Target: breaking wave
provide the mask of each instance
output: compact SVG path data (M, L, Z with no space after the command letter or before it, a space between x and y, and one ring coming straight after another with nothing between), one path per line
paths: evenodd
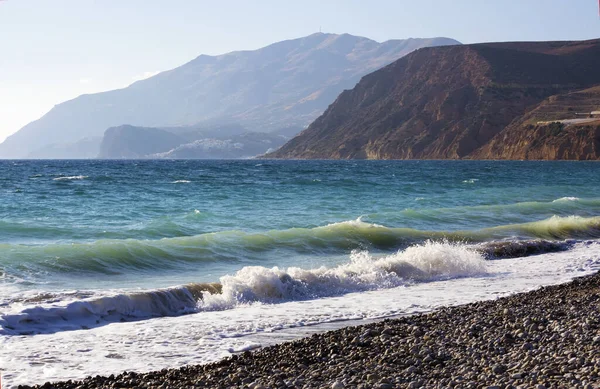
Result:
M396 287L413 282L429 282L439 280L482 275L486 273L485 259L477 250L462 244L427 241L425 243L412 246L391 255L377 258L364 251L351 253L350 262L331 268L323 267L308 270L294 267L283 269L278 267L268 268L257 266L245 267L234 275L221 277L222 290L217 294L207 293L199 304L200 309L217 310L231 308L238 304L258 301L270 303L293 300L300 300L324 297L362 291Z
M554 203L558 202L569 201L577 201L581 200L577 197L563 197L558 199L557 199L553 201Z
M369 290L389 288L421 282L485 275L486 269L484 258L480 252L466 245L447 242L427 241L385 257L375 257L367 252L352 252L349 262L331 268L323 267L312 269L251 266L242 268L236 274L222 277L219 283L192 284L174 288L77 300L62 306L36 306L17 313L0 317L1 332L7 334L31 334L90 328L113 322L135 320L200 312L206 310L226 310L239 305L257 302L268 303L313 299Z

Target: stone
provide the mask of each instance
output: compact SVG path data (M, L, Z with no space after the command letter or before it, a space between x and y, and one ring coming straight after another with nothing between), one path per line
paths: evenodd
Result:
M331 389L344 389L345 387L343 383L339 381L335 381L331 386Z
M502 374L507 370L506 366L499 364L492 366L492 372L497 375Z

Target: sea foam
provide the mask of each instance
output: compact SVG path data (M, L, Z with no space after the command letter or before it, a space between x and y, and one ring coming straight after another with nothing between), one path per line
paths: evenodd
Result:
M67 176L57 177L52 180L56 181L63 181L82 180L83 180L89 177L88 176L82 175L79 175L75 176Z
M293 267L287 269L252 266L245 267L235 274L221 278L222 290L219 294L206 294L199 305L201 309L214 310L227 309L239 304L259 301L268 303L324 297L362 291L395 287L412 283L481 275L487 273L483 255L469 246L461 244L428 241L398 252L392 255L376 258L365 251L356 251L351 254L349 262L332 268L322 267L314 269L305 269Z
M174 316L201 311L225 310L252 303L277 303L342 295L348 293L389 288L416 283L483 275L487 273L483 255L473 248L462 244L428 241L387 256L377 258L365 251L356 251L351 254L349 262L331 268L323 267L312 269L251 266L244 267L235 274L222 277L220 283L206 284L191 284L173 288L100 297L73 301L64 306L36 306L17 313L0 317L1 333L22 334L63 331L94 327L111 322L137 320L155 317Z
M577 201L581 200L577 197L563 197L552 201L555 203L557 202L572 201Z

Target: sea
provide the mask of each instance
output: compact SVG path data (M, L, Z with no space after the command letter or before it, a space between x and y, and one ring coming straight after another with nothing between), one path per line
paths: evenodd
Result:
M600 269L600 163L594 162L409 161L313 161L83 160L0 160L0 369L4 387L135 371L141 372L208 362L310 333L481 300L489 300L594 273Z

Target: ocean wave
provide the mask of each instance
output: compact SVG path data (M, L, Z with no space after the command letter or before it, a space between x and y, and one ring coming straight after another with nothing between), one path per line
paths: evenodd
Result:
M544 220L521 224L497 227L490 230L510 230L514 229L524 235L528 236L549 239L590 238L596 238L600 237L600 217L593 217L569 216L563 217L557 216L553 216Z
M577 197L563 197L555 200L553 200L553 203L559 202L570 201L578 201L581 199Z
M222 290L217 294L207 293L199 303L200 310L220 310L230 308L243 303L260 302L274 303L283 301L311 299L362 291L394 287L413 282L429 282L439 280L482 275L486 273L485 261L481 253L469 246L454 243L426 241L425 243L411 246L392 255L377 258L365 251L352 252L350 262L331 268L324 267L308 270L294 267L286 269L251 266L245 267L234 275L221 277Z
M349 262L331 268L323 267L313 269L249 266L243 268L233 275L221 277L220 283L192 284L174 288L101 297L75 301L63 306L38 306L0 317L1 332L8 334L31 334L89 328L113 322L179 315L207 310L223 310L250 303L276 303L334 296L348 293L396 287L417 282L430 282L438 280L486 275L486 267L483 255L473 248L463 244L427 241L391 255L377 258L364 251L352 252Z
M83 180L89 177L88 176L80 175L76 176L65 176L57 177L52 180L56 181L64 181Z
M479 243L506 240L516 241L537 239L559 241L570 239L591 239L600 238L600 217L585 218L577 216L561 217L555 216L544 220L521 224L503 225L474 231L425 231L407 228L393 228L365 222L360 219L336 223L314 228L295 228L284 230L273 230L260 233L250 233L234 230L154 240L124 239L102 240L91 243L65 244L34 246L8 244L0 245L1 249L11 253L10 261L4 262L4 272L17 273L21 271L45 273L52 272L83 274L119 274L135 272L162 271L173 269L188 269L190 265L201 262L236 262L245 259L246 255L282 249L300 253L346 253L352 250L395 250L428 240L470 243Z
M191 183L191 181L187 180L177 180L170 182L173 184L187 183Z
M476 214L486 215L495 212L514 212L520 215L536 215L542 212L549 212L562 215L580 210L589 212L591 207L595 211L600 205L600 198L591 198L563 197L550 201L533 201L502 204L477 205L441 208L429 208L411 209L411 208L396 212L401 216L406 216L417 218L439 217L441 218L448 217L448 215L459 214L461 218L469 218ZM393 215L394 212L384 214L387 216ZM425 198L419 197L415 201L423 200ZM373 214L369 217L376 217L378 214Z
M73 301L63 306L35 306L31 308L27 308L18 313L0 316L0 334L22 334L50 333L62 331L87 329L114 322L139 320L157 317L176 316L197 311L197 303L202 297L202 293L210 292L215 293L220 290L220 285L207 283L205 284L194 284L178 287L145 292L127 293Z

